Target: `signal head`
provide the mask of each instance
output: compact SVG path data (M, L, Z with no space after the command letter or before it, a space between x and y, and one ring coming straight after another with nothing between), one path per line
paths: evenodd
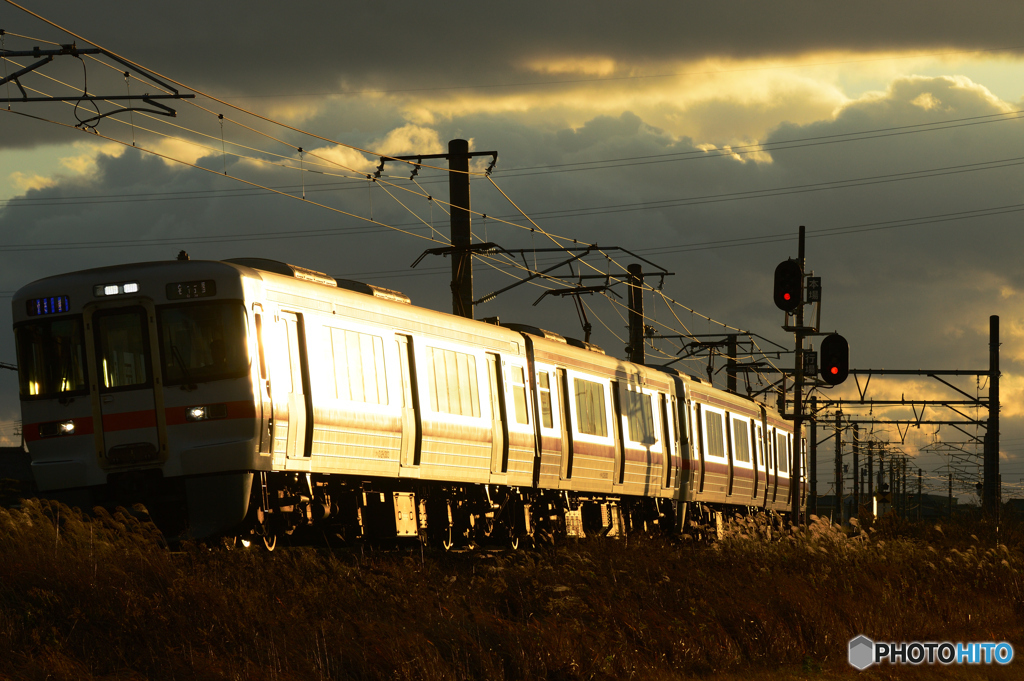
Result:
M792 312L802 303L802 271L798 261L789 259L780 263L775 270L774 287L774 301L777 307L787 312Z
M827 336L822 340L819 351L820 375L825 382L831 385L837 385L845 381L849 372L849 346L845 338L838 334L833 333Z

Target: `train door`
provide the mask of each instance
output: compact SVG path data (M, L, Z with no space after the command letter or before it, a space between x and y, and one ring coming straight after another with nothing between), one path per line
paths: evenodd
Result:
M416 385L416 369L412 338L399 334L396 338L398 348L402 393L401 409L402 439L400 452L400 465L404 467L419 467L422 447L422 429L419 417L419 392Z
M288 458L301 458L310 456L311 450L312 429L310 422L312 416L310 386L305 347L305 336L302 315L288 312L282 312L280 318L285 327L285 342L288 358L289 390L283 398L287 401L288 417L287 452Z
M620 486L625 483L626 461L626 447L624 430L622 426L623 404L623 399L620 391L625 391L626 386L617 381L611 381L610 390L612 398L613 428L613 435L615 446L615 453L613 467L614 474L613 483Z
M751 444L752 468L751 499L755 500L757 499L761 476L761 472L759 468L760 458L760 448L757 436L757 427L754 419L749 422L748 436Z
M759 463L760 465L759 472L763 480L761 487L760 500L766 506L769 500L768 496L771 483L770 446L768 438L768 434L767 415L765 407L761 405L761 418L758 425L757 438L760 455Z
M677 431L675 420L674 398L662 393L658 393L663 434L663 443L661 481L662 487L667 489L674 486L675 470L675 457L677 450Z
M725 444L728 469L727 474L728 478L726 487L727 495L731 496L734 492L734 488L736 469L736 455L735 440L733 418L729 412L725 412L724 416Z
M158 337L152 304L146 304L109 309L87 308L84 312L86 328L92 330L91 341L97 372L98 405L93 410L99 412L98 426L95 430L98 449L108 467L162 460L166 457L166 424L163 403L163 393L154 389L161 379L154 376L153 356L159 356Z
M701 494L705 491L706 475L706 467L705 446L703 436L703 422L700 404L694 403L694 417L696 425L695 450L699 459L699 473L700 477L698 489Z
M555 372L555 380L560 400L560 417L561 437L560 480L571 480L573 459L573 446L571 422L571 411L566 371L558 367Z
M505 425L507 421L507 415L502 367L499 356L487 352L486 357L488 373L492 423L491 473L507 473L509 448L508 435Z
M260 304L256 303L253 305L258 364L258 384L255 391L258 396L257 410L260 425L259 450L260 454L270 454L273 450L272 416L273 408L270 382L266 357L266 348L264 339L263 318L263 310Z

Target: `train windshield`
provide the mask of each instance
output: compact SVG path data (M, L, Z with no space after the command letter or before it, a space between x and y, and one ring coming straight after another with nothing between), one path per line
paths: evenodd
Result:
M244 376L249 370L249 356L245 312L241 302L217 302L213 303L197 303L161 308L159 312L161 343L161 357L165 385L190 384Z
M45 398L86 394L88 390L84 340L81 317L67 317L27 323L15 329L19 369L19 384L20 394L23 399Z

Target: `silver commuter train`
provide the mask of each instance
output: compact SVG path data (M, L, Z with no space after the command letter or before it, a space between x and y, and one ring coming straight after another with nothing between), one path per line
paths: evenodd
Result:
M242 536L274 546L279 536L322 523L344 537L420 537L448 546L490 538L517 542L534 534L615 535L631 529L658 526L676 531L721 511L789 509L793 426L764 405L677 372L614 359L592 346L530 326L490 324L416 307L401 294L267 259L219 261L176 260L99 268L41 279L20 289L13 298L24 434L39 492L81 507L142 502L168 537Z

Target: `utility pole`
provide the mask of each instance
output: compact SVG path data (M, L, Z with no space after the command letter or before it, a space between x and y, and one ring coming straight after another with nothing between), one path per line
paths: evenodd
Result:
M922 473L923 475L922 469L919 468L918 473L918 492L917 496L918 512L918 520L921 521L923 517L923 497L922 490L923 492Z
M645 363L643 295L644 277L641 264L635 263L627 266L628 276L628 306L629 338L628 357L629 361L641 365Z
M1000 409L999 380L1000 373L999 362L999 317L993 314L990 318L989 416L985 444L983 487L983 508L987 516L994 517L998 514L999 447L999 413Z
M873 500L874 496L873 485L873 455L874 443L869 440L868 444L867 459L868 463L867 488L867 496L869 500ZM872 513L874 513L874 504L872 504Z
M811 413L814 415L810 422L809 445L809 485L810 493L807 506L808 508L808 516L812 514L817 515L817 405L817 396L811 396Z
M463 139L449 140L448 148L451 240L453 248L452 259L452 287L453 313L470 319L474 318L472 255L469 249L472 241L471 228L469 158L468 141Z
M902 516L906 519L909 515L909 507L907 493L907 484L906 467L907 461L905 455L901 461L902 472L901 473L902 497Z
M839 524L842 525L844 521L843 504L842 505L843 491L842 454L842 445L841 424L842 412L837 412L835 418L835 472L836 478L835 482L836 502L836 507L838 511Z
M895 473L896 469L894 457L890 455L889 466L890 500L890 508L898 513L898 488Z
M727 337L727 362L726 366L727 380L727 390L733 394L737 394L737 356L738 352L737 347L737 334L729 334Z
M948 517L952 520L953 494L953 478L952 473L948 473Z
M853 430L852 454L853 456L853 516L859 515L860 495L860 483L859 460L859 426L854 423Z
M798 263L801 276L796 321L795 376L793 417L794 415L794 440L790 482L792 521L794 525L799 524L801 519L801 460L803 411L803 385L804 379L803 354L804 336L806 332L804 328L804 287L805 257L805 226L800 225L798 237Z
M469 159L478 156L492 156L492 162L486 172L488 176L497 161L497 151L469 152L468 140L454 139L448 142L448 152L443 154L426 154L390 157L382 157L374 177L379 177L387 161L413 161L413 177L426 159L447 159L449 169L449 193L451 236L452 247L429 249L421 258L428 254L452 256L452 275L451 282L453 314L470 319L474 319L473 274L472 256L474 251L494 248L494 244L472 245Z

